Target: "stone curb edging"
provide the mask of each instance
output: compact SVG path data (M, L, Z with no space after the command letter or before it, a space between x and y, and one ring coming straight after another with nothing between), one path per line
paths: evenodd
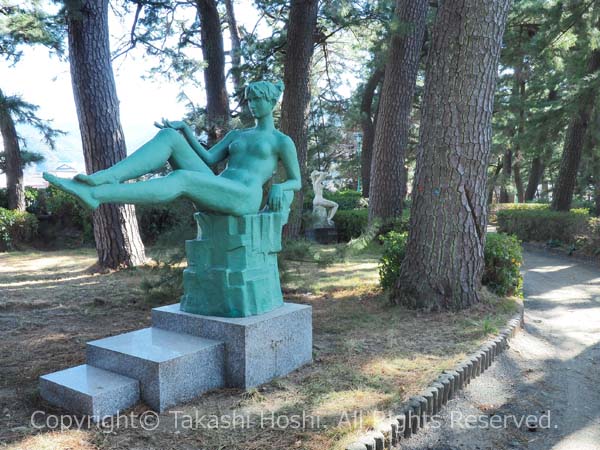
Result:
M392 450L398 448L401 441L409 438L425 425L426 421L441 410L447 402L489 367L500 353L509 348L509 342L524 325L524 309L521 304L520 311L508 321L508 325L495 337L490 339L480 346L478 350L456 365L453 369L444 371L441 375L417 396L411 398L401 406L396 416L378 424L375 430L367 433L351 444L346 446L346 450Z

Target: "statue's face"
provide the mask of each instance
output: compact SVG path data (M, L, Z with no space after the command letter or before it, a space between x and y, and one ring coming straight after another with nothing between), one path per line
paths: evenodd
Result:
M247 98L248 106L251 113L254 118L259 119L268 115L273 111L273 105L269 101L261 97L255 96L254 94L250 94Z

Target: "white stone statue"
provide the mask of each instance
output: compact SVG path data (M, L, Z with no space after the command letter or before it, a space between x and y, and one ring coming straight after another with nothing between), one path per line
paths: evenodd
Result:
M337 211L339 205L335 202L328 200L323 197L323 181L327 174L327 173L316 170L311 172L311 178L314 192L313 207L313 216L315 220L315 228L327 226L331 227L335 225L332 220Z

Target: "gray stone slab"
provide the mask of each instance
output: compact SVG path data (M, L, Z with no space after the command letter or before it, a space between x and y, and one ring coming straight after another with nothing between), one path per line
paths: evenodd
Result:
M312 308L307 305L286 303L281 307L261 315L242 318L232 318L196 315L180 311L179 303L152 309L152 322L154 327L185 333L225 342L226 382L228 387L248 388L267 382L276 377L285 375L303 365L312 362Z
M135 405L140 400L139 384L138 380L85 364L71 368L41 376L39 385L41 397L52 404L74 413L90 415L94 421L100 421L106 417L111 416Z
M167 408L190 400L209 390L224 386L224 343L187 334L177 333L157 328L143 329L87 343L87 360L88 364L108 370L139 380L141 397L152 408L161 412Z

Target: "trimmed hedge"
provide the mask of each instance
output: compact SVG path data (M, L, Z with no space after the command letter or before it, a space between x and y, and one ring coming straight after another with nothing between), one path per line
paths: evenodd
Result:
M38 220L33 214L0 208L0 251L5 251L14 249L21 244L30 243L36 236L38 228Z
M522 252L520 241L515 237L504 234L488 233L484 253L485 267L482 282L491 290L501 296L521 295L522 279L519 269L522 263ZM379 263L380 284L383 289L388 290L394 287L399 276L400 266L405 255L405 251L408 234L392 231L380 237L384 247L384 251Z
M498 210L497 216L498 231L516 235L521 241L558 241L568 244L574 244L580 235L585 234L588 227L589 213L587 209L573 209L569 212L550 211L548 204L530 204L536 207L525 205Z
M324 192L324 196L325 198L335 202L339 204L339 210L351 210L360 208L364 208L366 205L361 193L353 190L340 190L336 192Z
M577 240L576 245L584 254L596 257L600 255L600 218L591 218L588 222L588 228L586 233Z
M333 218L336 228L338 237L338 241L347 242L354 238L359 237L368 225L368 209L355 209L353 210L339 210Z

